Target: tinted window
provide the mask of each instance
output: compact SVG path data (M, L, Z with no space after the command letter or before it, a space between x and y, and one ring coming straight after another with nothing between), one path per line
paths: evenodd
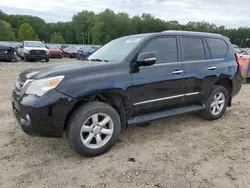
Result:
M204 60L205 58L205 52L202 39L198 38L182 38L182 42L183 48L182 47L183 53L183 60L185 61L200 60Z
M208 38L206 39L212 56L212 58L221 58L225 57L225 56L227 52L228 47L226 43L221 39Z
M157 61L156 63L162 63L173 62L177 62L177 42L176 38L157 38L159 39L155 39L148 44L147 45L142 51L141 53L149 52L153 52L156 53Z

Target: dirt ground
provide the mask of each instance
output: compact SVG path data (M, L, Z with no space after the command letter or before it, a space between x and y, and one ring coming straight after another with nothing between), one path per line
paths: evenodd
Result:
M14 84L15 79L19 72L29 67L43 64L41 63L22 63L12 64L0 63L0 188L38 188L42 187L55 188L102 188L106 187L113 188L129 188L136 187L147 188L151 187L160 188L174 187L181 188L203 188L207 187L230 188L238 187L243 188L250 186L250 85L244 85L240 93L233 101L233 105L220 120L211 122L203 120L195 114L183 115L153 122L150 126L130 128L123 133L118 142L107 154L94 158L81 157L72 150L65 138L54 139L31 137L24 134L12 116L10 97Z

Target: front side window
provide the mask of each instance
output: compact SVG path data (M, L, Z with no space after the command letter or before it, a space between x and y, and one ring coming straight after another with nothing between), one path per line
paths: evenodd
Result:
M181 39L182 43L182 47L183 61L188 61L201 60L205 60L205 52L203 42L201 38L194 38L182 37Z
M177 41L175 37L166 37L162 38L158 38L153 40L145 46L141 52L142 53L150 52L154 52L156 55L156 63L161 63L176 62L178 61L177 42Z

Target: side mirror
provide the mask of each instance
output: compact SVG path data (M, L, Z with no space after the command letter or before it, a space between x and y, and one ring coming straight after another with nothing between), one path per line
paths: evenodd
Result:
M137 61L137 65L140 66L150 66L156 63L156 54L151 52L146 52L148 53L142 53L138 55Z

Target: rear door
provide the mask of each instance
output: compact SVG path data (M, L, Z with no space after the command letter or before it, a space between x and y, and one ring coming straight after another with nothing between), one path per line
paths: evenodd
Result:
M228 46L222 39L212 38L207 38L187 36L182 36L180 40L181 42L182 55L182 59L184 67L184 79L186 84L184 86L188 93L185 97L184 104L195 103L200 103L204 101L210 90L212 86L218 78L219 73L220 69L223 64L224 58L226 54ZM214 49L211 52L210 49Z
M184 85L186 92L185 99L184 103L189 104L187 103L192 103L202 101L204 97L204 93L203 84L205 76L207 73L207 71L205 67L207 63L206 60L206 52L205 48L204 41L201 37L187 36L181 36L180 39L182 54L182 60L184 67L184 80L185 84Z

